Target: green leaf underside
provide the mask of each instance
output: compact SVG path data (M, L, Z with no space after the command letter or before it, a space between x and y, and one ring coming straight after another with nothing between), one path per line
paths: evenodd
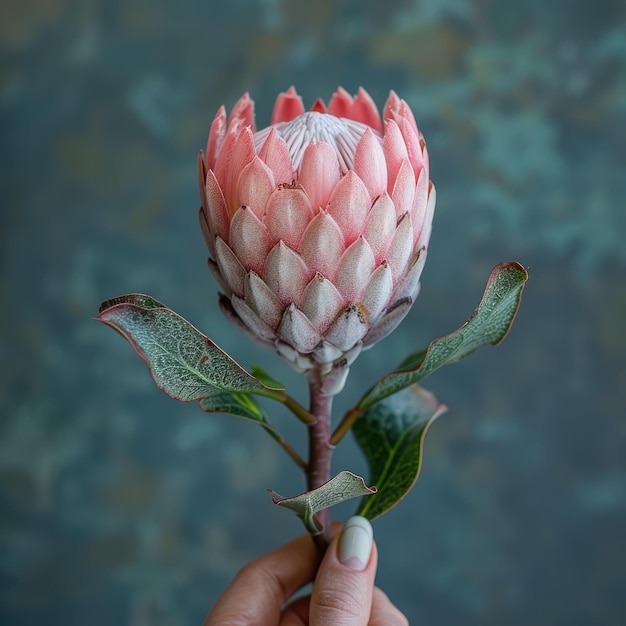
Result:
M360 410L364 410L385 398L423 379L444 365L454 363L466 357L480 347L487 344L496 345L504 339L512 324L519 306L524 285L528 277L526 270L517 262L508 262L496 266L490 274L485 291L479 305L467 321L460 328L445 336L431 341L427 349L408 355L396 370L385 376L368 391L357 405Z
M238 416L250 420L260 422L267 420L263 412L254 400L249 396L241 393L231 392L215 393L199 400L201 409L207 412L220 412Z
M170 396L178 400L186 402L207 398L214 404L218 398L226 398L223 392L252 393L261 393L267 388L186 320L151 297L140 294L130 294L107 301L101 305L98 320L112 327L128 340L138 354L144 359L157 386ZM227 404L242 404L237 400L230 399Z
M232 392L226 392L222 393L217 393L201 399L199 403L201 409L209 413L223 413L244 418L257 423L267 430L270 435L277 440L281 439L279 434L270 423L266 415L254 400L248 395L242 393Z
M409 491L419 476L422 464L423 441L428 428L437 417L447 410L445 406L439 404L433 394L417 385L413 386L393 395L376 404L359 417L352 428L353 433L367 460L370 470L370 482L377 485L378 493L373 497L363 499L356 514L372 519L381 515L398 503Z
M315 513L355 497L372 495L377 492L377 487L367 487L363 478L348 471L342 471L333 478L319 487L315 489L293 497L283 497L271 490L272 499L275 504L291 509L302 519L309 532L316 533L321 532L314 520Z

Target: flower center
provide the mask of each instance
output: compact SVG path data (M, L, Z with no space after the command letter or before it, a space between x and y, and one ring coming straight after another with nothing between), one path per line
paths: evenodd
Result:
M299 170L305 150L308 146L322 141L332 146L336 151L340 166L343 174L354 167L354 156L357 144L368 127L366 124L352 120L314 111L308 111L288 122L282 122L266 128L256 133L254 137L256 152L259 152L272 128L276 129L278 133L285 141L288 147L294 171Z

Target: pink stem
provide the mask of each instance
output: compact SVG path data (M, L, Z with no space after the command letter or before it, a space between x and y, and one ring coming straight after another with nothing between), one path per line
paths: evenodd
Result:
M320 372L314 368L309 374L310 401L311 405L310 412L316 419L308 425L309 437L309 457L307 467L307 487L310 491L330 480L331 460L334 447L330 441L330 430L332 403L333 397L323 393ZM328 508L316 514L317 525L323 528L323 544L329 539Z

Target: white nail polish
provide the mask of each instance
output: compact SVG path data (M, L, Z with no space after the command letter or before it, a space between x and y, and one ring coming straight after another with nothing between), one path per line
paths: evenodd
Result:
M339 554L339 560L351 569L359 571L365 569L369 560L371 552L373 539L373 530L369 521L363 517L357 516L352 516L345 524L340 537L338 550Z

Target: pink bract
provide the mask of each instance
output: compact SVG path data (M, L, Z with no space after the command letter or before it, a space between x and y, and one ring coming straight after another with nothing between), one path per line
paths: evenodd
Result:
M429 178L428 156L424 139L406 102L391 92L381 115L366 90L360 89L354 98L340 87L327 106L319 99L308 112L293 87L276 99L270 126L256 132L253 101L245 93L228 116L222 106L212 122L206 152L199 156L200 221L210 253L209 264L223 291L221 304L226 316L258 340L273 347L299 371L319 369L328 395L340 391L351 364L361 351L388 335L401 322L419 292L419 280L425 261L435 204L435 189Z

